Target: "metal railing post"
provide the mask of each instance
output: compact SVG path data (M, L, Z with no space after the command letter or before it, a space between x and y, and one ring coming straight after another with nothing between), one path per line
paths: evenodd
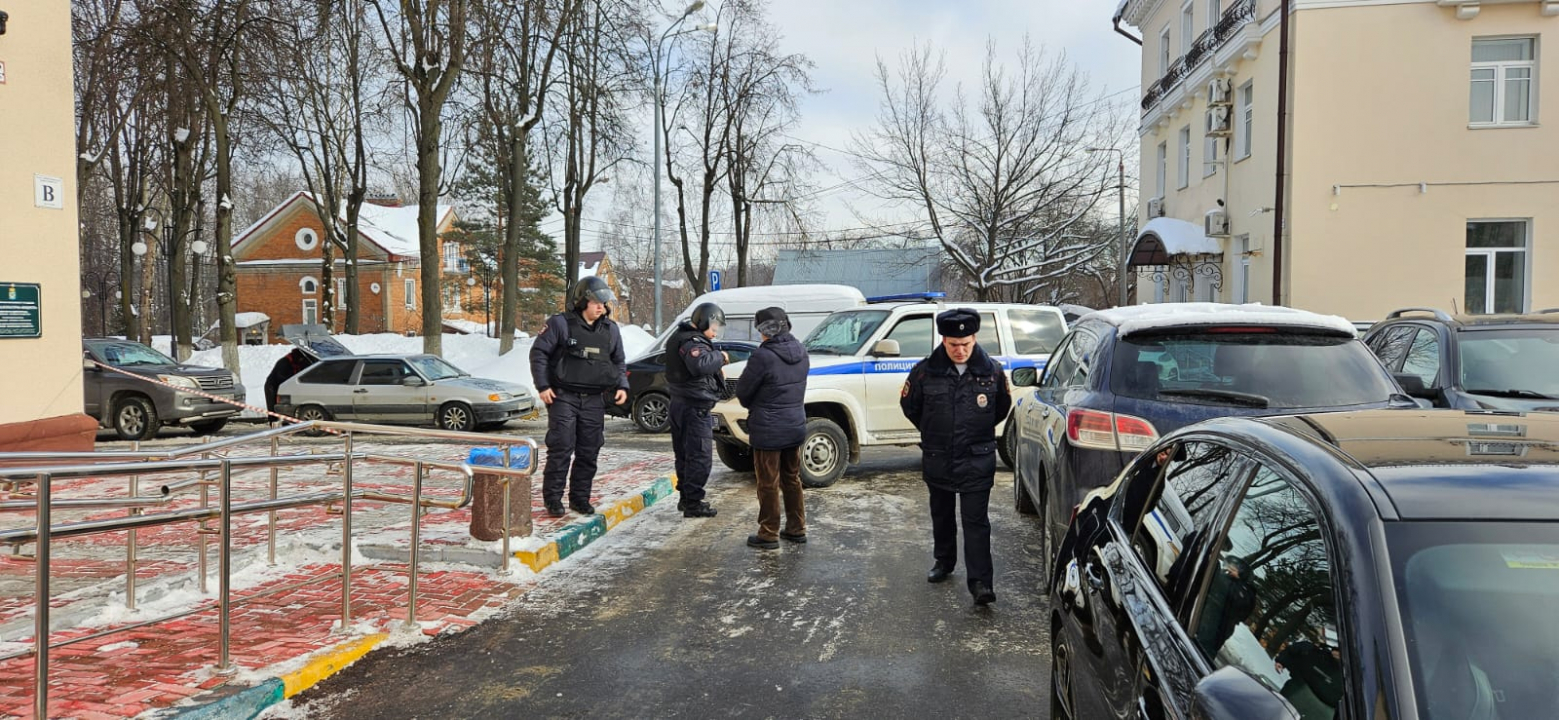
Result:
M409 629L417 627L416 618L419 566L419 552L420 540L421 494L424 471L424 465L420 461L415 464L412 495L412 515L409 568L409 581L408 585L409 595L407 618L404 625Z
M512 477L504 474L501 478L501 490L503 494L503 501L502 506L503 520L502 557L499 574L504 577L510 574L510 561L511 555L510 538L511 534L510 519L511 515L510 498ZM510 469L512 464L511 453L511 446L505 445L503 451L504 469Z
M341 633L348 633L351 619L351 577L352 537L353 449L353 434L347 431L344 435L343 482L342 565Z
M277 512L273 510L268 512L268 564L274 566L276 563L276 524ZM278 498L278 478L279 468L273 466L270 471L269 499L274 500ZM279 437L272 437L270 442L271 448L271 455L274 459L279 454Z
M36 568L35 595L35 718L47 718L48 661L49 639L50 545L51 517L49 504L52 492L52 476L45 473L37 476L36 498L37 506L36 514L37 532L35 555Z
M136 610L136 590L137 542L137 531L131 528L127 533L126 572L126 608L132 610ZM129 494L132 499L139 496L139 475L131 475L129 481ZM140 508L131 508L129 514L133 517L141 514ZM139 451L139 441L132 441L131 446L133 451Z
M208 593L208 550L206 538L209 523L205 520L200 520L197 528L198 554L199 589L202 594ZM199 477L200 506L203 510L209 507L209 495L208 474L206 470L201 470ZM202 454L202 459L210 459L210 453Z
M231 609L230 602L231 574L232 516L232 482L231 461L223 459L220 471L220 513L221 527L219 553L219 567L221 575L219 581L219 613L220 637L219 660L216 672L225 675L234 673L236 668L231 661L230 650L230 631Z

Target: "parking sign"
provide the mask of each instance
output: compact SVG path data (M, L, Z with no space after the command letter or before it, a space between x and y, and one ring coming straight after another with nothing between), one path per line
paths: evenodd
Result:
M716 270L711 270L709 273L709 291L716 291L721 289L721 273Z

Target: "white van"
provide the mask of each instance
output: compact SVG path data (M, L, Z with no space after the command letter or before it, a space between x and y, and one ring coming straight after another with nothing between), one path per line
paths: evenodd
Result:
M867 305L866 297L856 288L843 285L815 284L739 287L708 292L695 298L690 305L668 324L651 348L640 356L648 356L663 351L665 343L678 324L691 316L692 309L703 303L712 302L719 306L725 314L726 324L719 339L758 342L762 339L754 325L756 312L769 307L779 307L785 310L792 325L792 334L802 339L833 312Z

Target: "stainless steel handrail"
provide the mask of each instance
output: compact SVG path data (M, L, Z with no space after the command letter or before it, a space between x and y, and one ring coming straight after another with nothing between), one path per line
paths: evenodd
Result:
M0 482L12 488L21 483L34 483L35 500L0 503L0 511L20 510L24 504L36 511L36 527L0 530L0 544L36 543L35 674L35 710L38 717L46 717L49 644L49 562L52 539L128 530L127 604L134 608L135 529L184 522L220 521L220 589L217 603L220 615L219 674L235 670L230 658L231 523L234 515L262 512L268 513L268 552L272 564L275 558L275 510L341 502L343 519L342 602L341 633L350 631L351 507L353 499L411 504L412 509L407 626L415 623L421 515L425 507L460 508L470 504L475 471L469 464L352 452L353 433L439 438L504 446L504 467L481 467L481 473L497 475L503 489L503 573L508 573L511 528L508 484L530 478L537 468L537 444L533 439L426 429L315 421L165 452L133 450L98 453L0 453ZM283 467L342 462L342 491L277 497L277 470ZM352 488L352 470L357 460L414 466L413 490L411 496ZM53 478L129 476L131 497L120 499L55 499L52 495ZM309 429L331 430L343 435L342 453L279 455L278 438ZM237 503L231 501L233 469L270 469L270 499ZM455 471L463 476L461 494L452 500L422 498L422 480L429 469ZM55 508L128 507L130 516L52 525L51 510ZM157 496L139 496L139 476L145 473L199 471L201 479L161 485ZM142 515L141 509L169 503L174 492L194 484L201 486L201 506ZM270 456L210 458L211 453L263 440L270 441ZM529 449L529 460L523 469L509 468L512 450L517 444ZM206 498L211 471L218 474L219 503L209 508ZM205 536L201 536L200 581L205 590ZM90 459L98 462L61 465L49 462ZM36 462L29 467L14 467L15 462ZM106 462L102 460L136 460L140 462ZM202 459L184 460L194 454Z

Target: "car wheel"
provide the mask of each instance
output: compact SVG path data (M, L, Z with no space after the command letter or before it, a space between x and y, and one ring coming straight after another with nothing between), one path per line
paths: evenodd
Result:
M1007 419L1004 430L997 447L999 460L1008 468L1013 469L1017 468L1014 463L1016 438L1013 429L1015 425L1016 416L1012 415Z
M458 432L469 432L474 428L475 422L474 413L470 407L462 403L450 402L440 407L437 418L437 424L441 429Z
M122 398L115 404L113 412L113 426L119 438L123 440L136 441L149 439L155 436L161 424L154 407L147 398L140 396L128 396Z
M1052 630L1052 667L1051 720L1072 720L1075 716L1074 695L1072 689L1072 660L1066 643L1058 637L1063 629L1057 624Z
M669 399L661 393L644 393L634 400L632 415L635 424L643 431L649 433L661 433L668 432L670 428L669 415Z
M838 424L827 418L814 417L809 419L806 426L807 432L801 448L801 481L806 488L822 488L831 486L843 475L848 463L848 438Z
M723 464L730 469L737 472L752 472L754 468L754 457L750 447L741 447L733 444L722 442L714 442L716 451Z
M295 417L300 421L305 423L316 421L330 421L332 418L329 412L319 405L303 405L295 411ZM321 430L314 429L303 431L302 434L310 436L320 436L325 433Z
M216 420L190 423L188 427L197 434L204 435L214 434L224 428L227 423L227 418Z

